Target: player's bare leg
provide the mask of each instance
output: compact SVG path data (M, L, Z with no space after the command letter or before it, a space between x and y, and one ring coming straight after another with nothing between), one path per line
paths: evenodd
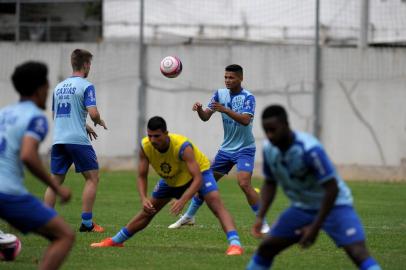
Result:
M144 209L139 212L126 226L127 230L131 233L133 234L139 231L144 229L151 221L156 214L171 200L166 198L165 199L161 199L151 198L151 202L155 209L155 213L149 213L144 210Z
M346 253L354 263L357 267L360 267L362 263L370 257L370 255L366 246L365 241L359 241L361 242L354 243L343 247Z
M258 204L260 199L258 194L254 189L251 184L251 180L252 172L240 171L237 174L237 178L240 189L242 190L245 195L249 205L256 205Z
M104 228L92 221L93 216L92 212L96 197L97 189L99 181L99 170L89 170L81 173L85 179L85 183L84 188L82 194L82 223L79 230L82 232L104 232Z
M110 237L103 240L99 242L93 243L92 242L91 247L99 248L102 247L123 247L123 242L127 240L132 237L135 233L144 229L150 223L153 218L171 199L158 199L152 198L151 202L154 207L155 211L153 212L147 211L143 209L134 217L129 221L127 225L118 232L114 237Z
M241 255L243 252L238 234L237 233L235 224L232 217L225 207L221 199L219 192L217 190L207 193L204 197L204 199L210 209L213 213L218 219L223 229L227 236L230 245L226 252L227 255Z
M237 178L239 186L244 193L246 197L247 201L255 213L256 215L259 208L259 205L260 199L259 195L252 186L251 182L252 172L240 171L237 174ZM264 234L268 233L270 229L270 227L267 222L264 222L261 231Z
M99 174L98 170L91 170L82 173L85 179L85 183L82 195L82 211L85 212L92 212L92 211L96 197L98 182L99 184Z
M269 269L271 267L274 257L282 251L292 245L298 242L295 240L281 238L269 237L265 238L259 246L257 250L252 257L246 268L247 270L258 269L256 263L257 261L261 261L263 268Z
M50 207L54 208L56 201L56 195L54 191L49 187L47 187L44 197L44 203ZM64 182L65 178L66 175L56 175L52 174L52 178L54 178L57 182L61 184Z
M176 222L168 226L169 229L176 229L182 227L182 226L193 225L195 224L195 215L198 210L203 203L204 199L199 196L201 195L196 194L194 198L191 201L187 210L185 214L180 217ZM225 175L221 173L214 171L213 174L216 181L217 182Z
M47 223L47 224L36 230L36 234L37 233L52 241L46 250L42 260L39 265L39 269L43 270L47 269L51 270L58 269L61 265L68 255L74 243L75 235L71 228L69 226L61 217L57 216Z

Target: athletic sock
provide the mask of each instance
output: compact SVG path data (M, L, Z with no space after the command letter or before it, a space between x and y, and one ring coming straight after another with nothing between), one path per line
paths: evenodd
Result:
M259 203L258 203L254 205L251 205L251 208L253 212L254 212L256 216L258 215L259 207Z
M113 237L112 238L113 242L118 243L122 243L129 239L134 234L132 234L128 231L126 227L124 227Z
M378 263L371 257L368 258L362 262L359 268L361 270L382 270Z
M227 239L229 243L229 245L236 245L241 246L240 239L238 234L237 231L234 230L232 231L227 232Z
M270 269L273 260L266 259L260 256L256 253L252 256L252 257L248 265L247 264L246 270L266 270Z
M82 224L84 224L87 228L91 228L93 224L92 219L92 212L82 212L81 216L82 218Z
M260 207L258 202L257 204L253 205L251 205L251 208L253 212L254 212L257 217L259 210ZM263 224L268 224L266 220L264 218Z
M185 214L187 217L192 218L196 213L200 207L204 202L204 201L196 196L195 195L192 199L187 211Z

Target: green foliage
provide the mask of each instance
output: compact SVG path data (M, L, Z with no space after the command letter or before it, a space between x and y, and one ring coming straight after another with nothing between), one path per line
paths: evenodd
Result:
M125 243L125 248L93 249L89 247L91 243L113 235L125 225L141 207L136 189L136 175L131 172L102 172L94 214L95 220L106 228L106 232L102 234L86 233L77 233L76 243L68 259L61 269L84 269L88 270L119 269L244 269L259 242L250 236L250 230L254 217L234 178L224 179L219 184L223 200L235 219L246 253L240 257L228 257L224 255L227 245L226 238L217 221L205 205L197 215L197 225L170 231L167 226L175 221L176 217L170 215L167 207L162 210L147 228ZM364 224L371 253L381 264L384 269L403 269L406 258L406 221L406 205L405 194L406 184L395 183L350 182L354 195L356 208ZM337 249L330 239L323 232L314 246L307 250L294 247L282 253L275 261L273 269L356 269L341 249ZM14 263L0 262L0 269L36 269L43 252L47 245L47 241L35 235L21 235L0 220L0 229L17 234L21 238L23 245L22 252ZM80 174L69 173L65 184L72 189L74 195L70 204L57 206L57 210L77 232L80 224L81 204L81 195L84 182ZM280 191L276 201L268 216L271 224L288 203ZM33 193L42 198L45 187L29 175L27 185ZM261 183L259 179L253 179L254 186L260 187ZM150 181L150 192L157 179L153 177Z

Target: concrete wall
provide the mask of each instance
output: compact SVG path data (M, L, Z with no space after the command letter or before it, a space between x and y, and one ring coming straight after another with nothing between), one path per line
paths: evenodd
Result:
M161 115L167 120L169 130L189 136L210 158L214 157L223 137L220 115L214 115L209 122L203 122L190 110L195 100L206 104L216 88L223 87L223 71L225 66L232 63L240 63L244 68L244 85L256 95L257 103L254 131L258 146L257 163L261 163L261 142L264 138L260 125L259 117L264 107L271 103L285 104L290 113L291 123L294 128L311 132L313 116L313 48L304 46L244 45L213 44L209 45L157 45L148 47L146 68L148 77L147 116ZM404 165L406 158L406 107L406 49L397 48L380 49L372 48L363 51L353 48L324 48L322 55L323 62L322 121L322 140L331 156L346 178L381 179L406 179ZM98 127L99 139L93 144L103 165L109 168L134 167L133 155L136 148L138 73L138 46L133 43L69 44L20 44L0 43L0 107L17 100L9 79L15 65L29 59L41 60L49 64L51 85L55 86L57 82L70 75L69 55L76 47L89 49L95 55L89 80L95 84L99 109L109 128L106 132ZM160 60L167 55L178 55L182 60L184 67L183 72L177 79L164 78L159 71ZM52 130L40 150L45 154L50 148L52 141ZM46 112L50 119L51 112L49 108Z

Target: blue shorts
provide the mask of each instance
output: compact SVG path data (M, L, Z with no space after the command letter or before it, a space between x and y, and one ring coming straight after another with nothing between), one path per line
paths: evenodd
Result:
M212 170L223 174L228 174L234 165L237 164L237 171L244 171L252 173L254 168L255 154L256 148L247 148L239 151L235 153L231 153L220 150L216 155L211 167Z
M168 186L164 180L160 179L156 185L152 193L152 197L157 199L170 198L174 198L179 199L183 194L187 188L191 185L192 181L190 181L186 184L182 186L178 187L174 187ZM202 172L203 179L203 183L201 187L198 192L200 196L204 196L210 192L218 190L217 184L215 179L211 170L210 169Z
M0 193L0 217L5 220L23 233L27 233L31 231L35 230L45 225L53 218L58 215L55 210L47 206L35 197L30 194L20 195L12 195Z
M74 162L76 172L82 172L99 169L98 163L95 151L91 145L65 144L56 144L52 146L51 157L51 170L52 174L65 175L72 164Z
M365 240L365 234L360 220L352 206L342 205L333 207L323 224L322 228L334 241L339 247ZM275 223L271 228L270 235L276 237L293 239L297 241L301 238L295 233L295 231L307 225L311 224L316 217L318 210L306 210L295 207L290 207L283 212Z

